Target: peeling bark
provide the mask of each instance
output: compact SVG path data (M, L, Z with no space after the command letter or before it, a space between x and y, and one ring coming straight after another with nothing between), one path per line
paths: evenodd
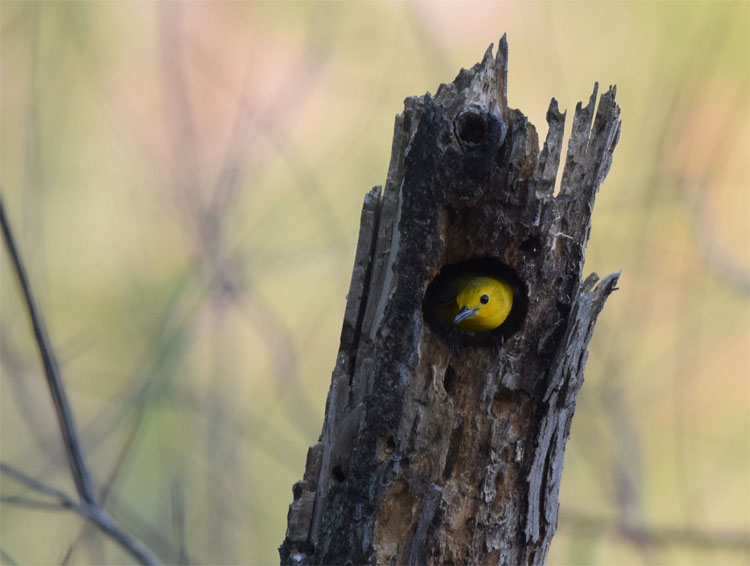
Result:
M376 187L365 196L355 262L321 439L309 451L304 478L294 485L286 538L280 549L282 564L332 564L543 563L556 528L563 457L595 321L619 276L612 273L596 285L596 276L580 282L595 195L609 169L621 126L613 87L600 97L596 115L597 86L585 107L578 103L558 195L553 193L561 156L564 118L553 98L546 117L550 129L540 153L537 132L520 111L507 107L507 42L502 38L496 57L489 48L481 63L460 72L452 84L440 86L435 96L410 97L396 120L391 161L384 191ZM511 268L525 286L525 314L513 333L493 332L474 335L436 326L422 307L426 289L444 266L475 258L491 258Z

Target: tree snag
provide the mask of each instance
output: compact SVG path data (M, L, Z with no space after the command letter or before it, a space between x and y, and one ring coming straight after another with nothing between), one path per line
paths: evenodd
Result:
M559 193L553 194L560 158L565 116L552 99L547 115L549 133L540 153L536 130L520 111L507 107L507 42L503 36L496 57L489 48L480 64L460 72L452 84L440 86L435 96L410 97L396 120L392 156L384 192L377 186L365 196L353 273L321 439L309 449L304 478L294 485L286 537L280 549L282 563L289 564L515 564L544 562L557 524L558 496L564 453L594 323L620 274L580 281L595 195L608 171L621 126L614 86L602 95L594 118L597 85L586 106L577 105ZM487 262L505 266L520 281L522 310L511 327L474 335L443 327L432 319L425 292L442 269Z

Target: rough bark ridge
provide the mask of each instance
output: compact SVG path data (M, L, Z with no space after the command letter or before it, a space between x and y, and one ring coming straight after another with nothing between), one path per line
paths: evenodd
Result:
M481 63L460 72L452 84L441 85L435 95L407 98L404 112L396 118L392 155L385 190L376 187L365 197L357 252L343 326L340 349L332 379L320 441L309 449L304 479L294 485L286 538L280 549L283 564L453 563L512 564L544 562L557 523L558 495L564 452L595 320L619 275L580 282L595 195L608 170L621 127L614 87L601 96L595 118L596 85L587 106L577 105L559 193L553 194L560 157L565 116L552 99L547 116L550 131L540 153L536 131L521 112L507 107L507 44L503 36L496 57L489 48ZM527 288L527 312L518 330L510 336L463 334L431 325L423 312L424 291L444 266L473 258L493 258L512 268Z

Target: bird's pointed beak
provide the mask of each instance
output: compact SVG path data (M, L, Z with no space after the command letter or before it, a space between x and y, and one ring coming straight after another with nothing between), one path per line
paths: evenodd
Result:
M469 308L465 306L460 309L458 313L453 320L453 324L457 324L464 320L465 320L473 316L478 312L478 308L469 309Z

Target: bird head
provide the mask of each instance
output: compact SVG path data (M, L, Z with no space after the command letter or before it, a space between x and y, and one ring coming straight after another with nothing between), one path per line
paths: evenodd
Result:
M459 309L453 321L454 325L463 330L475 332L487 331L498 327L507 317L512 307L513 297L513 291L510 285L495 278L478 276L469 278L457 294L456 301Z

